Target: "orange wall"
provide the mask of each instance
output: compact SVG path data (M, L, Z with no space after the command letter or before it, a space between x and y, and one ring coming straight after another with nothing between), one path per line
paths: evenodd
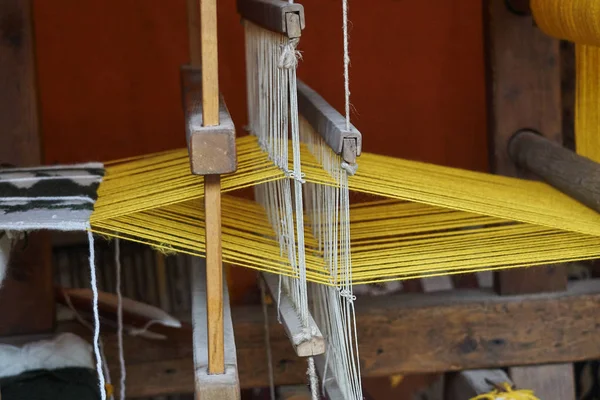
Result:
M179 66L188 60L187 22L185 0L47 0L34 2L42 128L46 163L63 163L96 160L101 161L185 146L179 86ZM365 151L484 171L487 165L481 2L460 0L351 0L351 85L354 123L363 134ZM339 110L343 110L341 0L304 0L307 23L300 46L304 57L299 69L301 78L320 93ZM246 122L245 100L243 30L235 10L235 0L220 0L219 5L219 52L221 88L237 127L241 128ZM236 269L232 290L234 302L242 301L255 287L254 271Z
M185 0L106 0L100 1L50 0L34 2L41 112L46 163L110 159L184 146L183 122L180 104L178 67L188 60ZM378 1L350 0L351 36L351 85L354 123L364 134L364 150L472 169L487 169L485 120L481 2L460 0ZM300 47L305 57L298 71L301 77L341 111L343 107L341 0L304 0L307 24ZM238 128L246 122L243 47L243 33L233 0L221 0L219 4L220 74L221 87Z

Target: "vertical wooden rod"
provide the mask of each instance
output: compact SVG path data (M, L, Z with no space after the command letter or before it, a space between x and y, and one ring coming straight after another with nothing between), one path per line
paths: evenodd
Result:
M206 243L207 297L207 316L208 338L209 374L224 374L224 338L223 315L223 284L221 250L221 188L219 175L207 175L204 177L205 193ZM214 126L219 124L218 52L217 29L217 0L200 0L200 32L202 79L203 126Z
M219 125L219 95L218 72L217 20L217 0L200 0L201 30L201 62L202 66L203 122L203 126L212 126Z
M221 218L220 175L205 175L205 211L206 231L207 303L208 350L209 374L224 374L224 337L223 314L223 284L221 252Z

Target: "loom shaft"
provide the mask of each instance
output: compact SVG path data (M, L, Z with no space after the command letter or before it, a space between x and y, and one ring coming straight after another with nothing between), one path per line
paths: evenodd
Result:
M288 296L283 293L279 297L278 290L278 279L277 275L266 273L262 273L261 275L277 307L278 312L281 316L282 323L297 355L300 357L306 357L319 355L325 353L325 341L312 316L309 315L308 330L310 337L307 337L307 332L303 332L303 327L298 314Z
M300 38L301 32L305 27L305 23L304 10L302 5L279 0L237 0L238 13L245 19L261 26L266 29L283 34L290 38Z
M299 112L310 124L316 132L320 134L332 150L337 154L342 156L343 160L351 164L355 164L357 156L360 156L362 147L362 135L352 124L348 128L344 117L315 91L299 80L297 84L298 92L298 102Z

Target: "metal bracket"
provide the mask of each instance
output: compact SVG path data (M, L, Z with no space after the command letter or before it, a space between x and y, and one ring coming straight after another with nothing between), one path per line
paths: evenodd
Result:
M299 4L280 0L237 0L238 13L245 19L261 26L266 29L283 34L291 38L300 38L301 32L305 27L305 18L303 6Z
M346 121L344 117L328 103L315 91L299 80L297 84L299 113L308 121L315 131L319 133L330 147L335 153L342 156L343 160L350 164L356 163L356 158L361 155L362 145L362 135L352 124L348 130L346 127Z
M192 174L201 175L222 174L234 172L237 168L235 133L235 126L222 97L220 102L219 125L207 127L203 126L202 107L202 92L201 73L200 69L184 65L181 69L182 96L186 127L186 134Z

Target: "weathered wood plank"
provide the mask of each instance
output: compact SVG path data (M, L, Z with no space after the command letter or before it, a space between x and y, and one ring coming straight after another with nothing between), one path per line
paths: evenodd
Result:
M547 138L558 143L562 143L562 128L560 57L559 41L547 36L535 27L531 15L522 16L509 11L504 0L493 0L488 2L487 14L484 19L487 25L486 34L488 98L489 116L490 157L493 172L504 175L530 177L526 175L510 160L507 148L508 142L516 131L527 128L540 132ZM533 293L541 291L564 290L566 283L566 269L562 266L550 266L531 269L516 269L495 273L495 285L498 292L504 294Z
M360 343L361 369L363 376L368 377L506 367L511 365L561 363L600 358L600 343L597 339L597 330L600 325L600 281L592 280L572 283L568 291L524 296L499 296L488 290L467 290L459 292L420 294L403 294L379 298L359 298L356 303ZM129 396L137 396L158 393L193 392L193 381L191 327L180 330L169 331L169 341L152 341L127 337L125 343ZM236 342L240 383L242 387L267 387L268 383L266 352L264 348L264 322L261 307L237 307L232 310ZM279 385L305 383L306 361L296 357L283 328L276 320L275 310L271 308L270 331L275 383ZM116 339L112 334L105 337L106 353L110 363L115 363L117 351Z
M508 143L516 131L530 129L539 132L551 141L562 144L562 121L560 51L559 41L547 36L536 27L531 16L526 13L515 13L515 2L512 11L507 7L508 3L504 0L493 0L488 3L487 32L490 96L490 128L493 168L496 173L513 176L532 177L509 160ZM499 294L520 294L566 290L567 282L567 267L558 265L498 272L495 276L495 288ZM574 383L572 369L566 368L560 376L562 381L556 385L570 386ZM543 379L544 369L539 369L539 379ZM537 320L532 320L537 325L545 325Z
M541 399L550 399L575 400L575 390L573 376L573 368L572 364L560 364L553 365L517 367L511 368L511 377L517 388L533 390L536 396Z
M305 357L321 355L325 353L325 341L311 314L309 312L308 324L308 328L303 327L301 318L288 296L285 292L278 295L278 279L277 275L265 272L259 274L264 281L274 302L278 308L282 324L298 357ZM310 334L307 338L307 330Z
M1 0L0 5L0 164L9 164L23 166L39 165L41 161L41 144L39 129L32 13L30 0ZM29 234L26 249L21 242L17 252L13 254L8 277L0 291L0 336L22 334L31 334L49 331L54 327L54 307L49 242L46 234L42 233Z

